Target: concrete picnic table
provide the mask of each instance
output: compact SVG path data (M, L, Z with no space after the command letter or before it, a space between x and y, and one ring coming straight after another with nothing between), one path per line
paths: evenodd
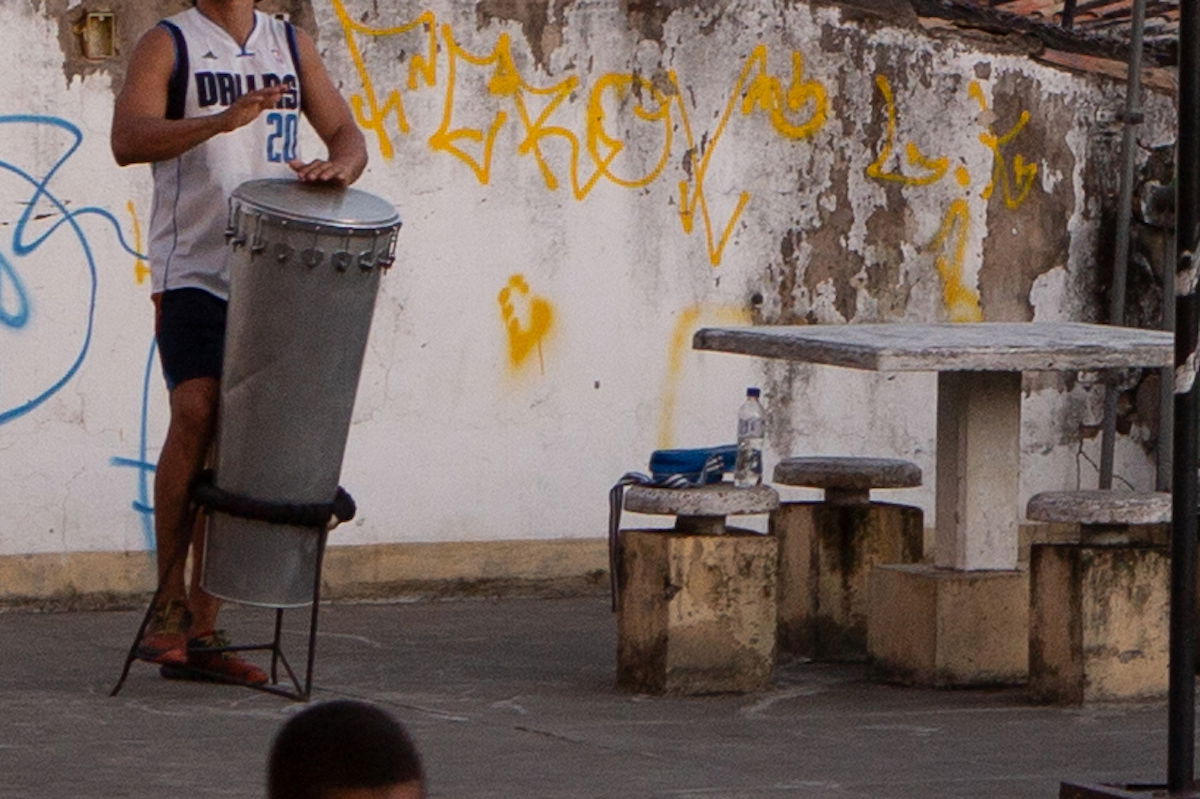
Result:
M1087 371L1135 367L1163 367L1173 363L1174 339L1169 332L1073 322L986 322L978 323L882 323L704 328L694 335L693 348L882 372L937 371L935 565L960 570L1016 570L1018 558L1021 375L1022 371Z

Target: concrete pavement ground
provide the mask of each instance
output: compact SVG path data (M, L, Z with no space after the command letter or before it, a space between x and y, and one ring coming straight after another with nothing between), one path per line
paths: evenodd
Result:
M313 701L356 696L387 706L409 726L426 761L432 796L446 799L596 797L740 799L744 797L1001 797L1009 799L1056 797L1060 781L1159 782L1165 777L1166 705L1124 704L1068 709L1031 705L1020 690L925 690L874 683L862 666L781 662L772 689L756 695L669 698L634 695L614 688L615 624L605 596L562 599L501 599L382 604L327 604L321 609ZM151 665L138 663L118 697L108 697L141 614L133 611L41 613L12 611L0 614L0 795L3 799L263 797L265 759L273 732L302 705L273 695L235 687L162 680ZM222 619L238 642L270 640L273 612L232 606ZM309 613L301 609L285 614L285 651L301 666Z

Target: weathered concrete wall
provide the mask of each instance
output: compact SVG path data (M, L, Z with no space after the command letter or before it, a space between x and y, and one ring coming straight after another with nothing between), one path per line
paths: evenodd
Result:
M361 514L333 543L373 544L599 537L604 530L607 486L656 448L729 442L743 386L761 383L772 416L767 468L782 455L818 452L906 456L933 475L933 377L879 376L690 351L691 331L703 324L948 319L1098 319L1103 305L1105 217L1115 190L1115 129L1098 121L1121 102L1121 85L1044 66L981 38L923 33L915 22L787 1L627 3L619 0L369 2L365 0L266 1L261 8L285 12L311 31L367 134L372 162L359 186L394 201L405 220L397 265L384 279L342 478L359 501ZM0 555L147 550L151 543L149 480L165 425L165 396L154 352L143 249L150 194L148 167L116 168L107 147L112 102L137 35L183 2L16 0L0 4L0 439ZM1093 484L1101 394L1092 380L1050 374L1026 379L1023 481L1024 492ZM1145 381L1128 395L1117 454L1119 476L1142 488L1153 480L1154 393ZM115 11L116 59L85 59L75 27L94 10ZM1170 142L1171 104L1154 96L1142 140ZM932 516L932 487L904 494Z

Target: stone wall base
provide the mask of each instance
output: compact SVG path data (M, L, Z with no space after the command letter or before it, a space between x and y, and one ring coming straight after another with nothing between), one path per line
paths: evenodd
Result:
M332 600L421 599L465 596L559 596L602 595L608 592L608 561L606 540L600 538L429 543L401 543L344 546L332 545L327 549L321 597ZM53 610L126 609L144 606L154 588L154 552L75 552L0 556L0 608Z

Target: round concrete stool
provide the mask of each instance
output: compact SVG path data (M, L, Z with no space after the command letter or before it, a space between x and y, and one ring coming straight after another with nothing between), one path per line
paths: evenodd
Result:
M919 486L923 477L919 466L903 459L835 456L791 457L778 462L773 474L775 484L824 489L824 500L815 502L785 501L771 516L771 530L779 541L778 612L778 635L780 650L800 656L824 660L864 660L867 656L868 582L877 565L918 563L923 551L923 512L919 507L872 501L869 494L872 488L903 488Z
M1167 524L1172 520L1172 494L1165 492L1145 492L1106 490L1044 491L1031 497L1027 505L1026 514L1030 520L1080 525L1081 540L1090 543L1128 543L1133 536L1133 527Z
M901 459L839 456L788 457L777 464L773 474L773 482L784 485L825 489L825 502L832 504L862 504L870 501L870 491L874 488L903 488L921 486L922 470L914 463Z
M768 513L779 507L779 496L772 487L764 485L747 488L738 488L729 483L716 483L692 488L668 488L640 485L630 486L625 492L624 509L630 512L676 516L675 531L696 534L723 534L726 530L725 516Z
M635 485L626 488L623 507L630 512L676 516L674 529L626 529L619 532L617 627L617 685L639 692L675 694L740 693L762 690L769 686L775 661L777 544L775 537L726 525L726 515L766 514L778 508L780 498L771 486L738 488L727 482L680 489Z

